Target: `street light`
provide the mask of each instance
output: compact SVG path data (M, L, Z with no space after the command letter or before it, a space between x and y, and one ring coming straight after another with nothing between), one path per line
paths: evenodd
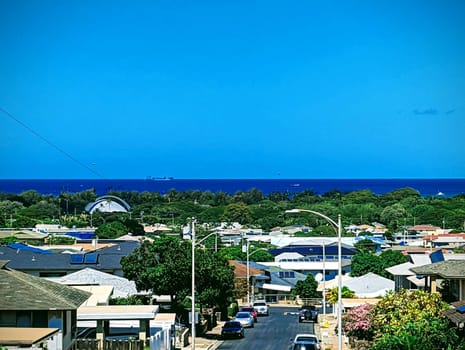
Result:
M192 259L191 282L191 334L192 340L191 345L191 349L195 350L195 341L196 331L195 326L196 322L195 313L195 245L199 244L209 237L213 234L216 234L216 232L210 234L200 240L196 244L195 227L196 219L192 217L191 226ZM217 248L217 244L215 240L215 251Z
M192 218L191 228L192 256L192 273L191 271L192 276L191 283L192 281L191 290L191 338L192 336L191 348L194 350L195 348L195 338L196 334L195 325L195 221L196 223L195 218Z
M215 235L215 252L219 251L218 250L218 234L217 232L213 232L204 237L195 244L198 245L204 241L208 238L213 235Z
M246 267L247 287L247 305L251 304L250 303L250 280L249 282L250 276L250 256L255 253L262 250L267 250L263 248L259 248L255 250L251 253L249 253L249 241L245 235L244 236L244 237L246 241Z
M319 212L311 210L305 209L293 209L289 210L286 210L285 213L290 213L288 214L305 212L313 214L322 218L329 222L337 231L338 239L338 303L337 307L338 329L338 350L342 350L342 250L341 239L342 229L341 216L342 215L338 214L338 221L336 222L332 219L325 215Z

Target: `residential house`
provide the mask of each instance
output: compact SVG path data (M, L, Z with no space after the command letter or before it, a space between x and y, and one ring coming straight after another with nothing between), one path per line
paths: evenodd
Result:
M120 261L122 257L129 254L140 245L140 241L128 241L108 240L109 245L100 249L76 253L72 254L68 253L55 253L50 250L43 250L32 247L27 247L27 249L19 248L15 245L11 246L0 246L0 259L5 260L9 260L8 267L32 275L40 277L60 277L88 267L104 272L119 276L124 276ZM90 244L89 249L96 246Z
M295 271L274 266L267 266L266 263L259 263L265 265L265 275L269 277L269 279L258 282L258 294L262 300L262 298L270 302L277 302L289 300L293 300L292 290L298 281L307 279L307 275Z
M354 277L348 280L344 281L343 285L347 287L355 293L356 297L361 298L375 298L382 297L388 292L394 290L395 285L394 281L391 280L373 273L369 273L358 277Z
M330 240L314 238L270 250L270 253L276 257L274 263L263 263L264 265L279 267L286 270L292 270L306 275L311 274L315 276L319 274L324 275L326 280L331 280L338 274L338 263L339 259L338 248L338 243ZM351 260L357 251L355 248L346 244L341 244L342 252L342 270L343 274L349 273Z
M433 252L429 251L413 252L406 251L406 255L409 261L385 269L393 276L395 284L395 291L399 291L401 289L410 289L425 288L425 278L422 276L418 277L411 269L417 267L428 265L437 262L445 260L465 260L465 254L448 253L444 254L442 250L436 250Z
M350 225L346 227L345 228L346 231L354 234L357 236L361 233L368 233L376 237L383 237L386 232L387 232L387 228L383 225L379 223L374 223L371 225Z
M48 236L47 234L40 233L32 231L26 230L0 230L0 240L8 238L14 238L18 242L26 243L28 244L43 245Z
M58 283L70 286L112 286L112 293L111 297L116 298L120 297L125 298L134 295L139 294L136 287L135 282L122 277L96 270L92 268L88 267L61 277L51 278L49 279Z
M247 295L249 295L250 299L253 300L253 296L258 292L257 282L265 279L266 280L270 278L266 277L263 270L252 266L253 262L249 262L248 268L246 263L233 260L229 260L229 265L233 267L234 271L235 280L234 281L235 287L234 289L236 293L235 298L238 299L242 299L243 301L247 301ZM247 274L249 277L249 293L247 293Z
M438 291L438 285L443 279L449 282L449 293L458 301L465 301L465 260L445 260L438 262L409 269L418 276L425 278L425 288L433 293Z
M445 248L449 248L453 249L465 245L465 233L457 233L455 234L450 233L446 234L428 235L423 238L423 246L426 247L435 248L440 247Z
M47 348L60 350L69 348L75 339L77 326L77 308L90 297L89 293L20 272L6 267L7 261L1 260L0 265L0 279L1 283L0 294L0 327L21 328L21 334L27 334L31 328L50 329L50 332L44 331L31 331L31 335L41 333L47 340ZM27 341L31 341L31 345L36 342L35 337L30 337ZM20 342L25 340L19 336L16 340ZM15 340L9 337L7 341L14 342ZM0 345L4 340L0 338ZM59 330L57 335L55 329Z

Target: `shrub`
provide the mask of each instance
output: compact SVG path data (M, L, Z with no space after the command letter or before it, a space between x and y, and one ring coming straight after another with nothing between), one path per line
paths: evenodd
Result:
M346 334L360 340L372 340L373 338L374 332L372 320L374 315L374 306L369 304L363 304L359 306L354 308L349 311L343 316L342 323L342 328Z

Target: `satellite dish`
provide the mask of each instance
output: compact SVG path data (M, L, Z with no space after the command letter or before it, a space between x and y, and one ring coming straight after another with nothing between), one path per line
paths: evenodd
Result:
M323 278L323 274L322 273L318 273L315 275L315 279L317 282L321 282Z

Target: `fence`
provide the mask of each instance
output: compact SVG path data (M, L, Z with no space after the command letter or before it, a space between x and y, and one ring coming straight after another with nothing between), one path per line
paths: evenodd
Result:
M94 339L77 339L73 344L70 349L73 350L144 350L144 340L103 340L103 347L100 346L100 340Z

